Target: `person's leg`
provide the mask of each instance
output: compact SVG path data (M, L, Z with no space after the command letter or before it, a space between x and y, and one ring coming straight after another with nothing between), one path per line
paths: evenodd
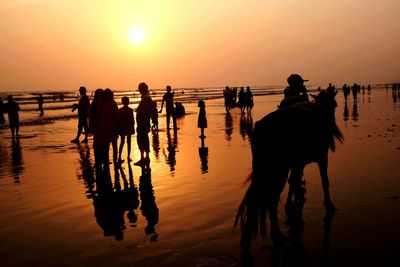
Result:
M86 118L82 128L83 128L85 132L84 135L85 133L85 137L83 141L84 143L88 143L88 127L87 120Z
M120 140L119 153L118 162L122 162L122 153L125 141L125 135L120 135Z
M13 124L10 123L10 129L13 140L15 136L14 131L15 133L15 128Z
M131 151L131 136L129 133L127 136L127 157L128 161L131 161L130 155Z
M177 126L176 120L176 116L175 112L171 112L173 113L171 114L173 119L173 124L174 130L177 130L178 129Z
M117 136L113 138L111 142L112 143L113 155L113 162L114 164L117 163L118 152L117 143L118 138Z
M167 129L169 129L170 121L170 115L171 115L168 109L167 109L166 113L166 117Z

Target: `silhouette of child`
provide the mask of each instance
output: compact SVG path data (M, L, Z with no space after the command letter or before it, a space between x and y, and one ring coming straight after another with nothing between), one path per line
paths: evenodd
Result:
M207 120L206 116L205 103L203 100L199 100L198 103L199 110L198 121L198 128L202 129L201 130L201 135L198 137L202 138L205 138L204 131L205 128L207 128Z
M123 107L118 110L119 131L120 139L121 139L119 149L119 155L118 162L120 165L123 161L121 157L122 157L122 153L125 141L125 137L126 135L127 143L127 158L130 163L131 159L130 157L131 149L131 137L135 132L135 127L134 129L135 122L133 113L133 109L129 107L129 98L125 96L123 98L122 96L122 101Z
M152 130L158 131L158 115L157 102L155 101L153 101L153 108L151 116L152 126Z

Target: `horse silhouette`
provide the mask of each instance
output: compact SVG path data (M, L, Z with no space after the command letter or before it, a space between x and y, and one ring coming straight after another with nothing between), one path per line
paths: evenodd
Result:
M286 237L280 232L277 215L277 211L280 195L284 188L289 176L289 184L288 203L299 194L301 188L303 171L306 165L316 161L319 167L324 194L324 204L327 210L336 210L331 200L329 190L329 183L327 171L328 165L328 149L335 150L335 139L343 142L343 136L336 124L334 112L337 105L335 98L337 90L323 91L316 96L312 96L315 102L304 101L285 108L281 108L267 115L256 123L253 133L251 146L252 152L252 171L247 180L250 184L240 205L234 223L234 229L239 223L241 227L241 239L240 243L243 249L248 249L251 245L252 238L257 236L259 231L262 237L266 237L266 218L268 213L271 224L271 239L276 244L280 244L286 241Z

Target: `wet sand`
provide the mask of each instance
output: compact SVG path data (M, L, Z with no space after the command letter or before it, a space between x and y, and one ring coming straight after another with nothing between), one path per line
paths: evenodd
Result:
M281 95L255 96L255 107L251 116L241 117L239 108L233 109L230 116L226 115L221 98L205 101L209 128L205 132L207 137L202 148L197 125L197 103L185 104L188 115L178 120L179 129L176 135L165 130L165 116L159 117L160 131L158 136L149 135L153 145L151 153L151 180L141 179L141 168L132 165L133 179L140 203L135 210L137 222L129 222L126 212L111 207L105 211L99 207L94 180L92 143L75 145L68 142L74 138L77 121L73 119L57 121L53 124L27 126L22 128L20 141L12 142L8 129L0 130L0 252L1 266L242 266L239 232L232 234L233 218L246 188L240 185L251 170L251 154L248 134L251 130L251 124L275 109L281 99ZM345 144L338 144L336 153L330 153L329 170L332 198L338 210L333 218L326 218L322 202L322 189L316 164L309 165L305 171L307 193L302 219L301 248L290 246L274 250L270 239L256 241L251 248L253 266L340 266L396 266L400 264L397 254L400 244L400 164L400 102L394 102L390 91L373 90L371 95L360 95L356 111L351 98L347 106L347 116L341 91L337 97L336 120L345 137ZM123 176L129 177L129 167L126 161L115 178L114 167L110 165L115 192L124 187ZM284 209L285 191L282 196L279 213L282 230L288 234ZM104 229L104 220L122 230L122 240ZM154 222L157 215L155 233L146 234L145 229L149 220ZM134 161L139 159L135 136L133 145Z

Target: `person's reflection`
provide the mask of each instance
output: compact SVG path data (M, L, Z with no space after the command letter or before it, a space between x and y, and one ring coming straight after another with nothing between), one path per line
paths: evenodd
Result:
M118 201L118 193L114 194L112 186L111 177L109 166L105 165L103 169L99 167L96 170L96 194L93 199L94 211L97 223L103 230L104 236L114 236L115 240L123 240L124 219L123 218L124 210L120 208Z
M227 112L225 116L225 137L227 141L231 141L232 137L233 130L233 126L231 113Z
M80 157L79 161L80 161L81 170L82 174L78 174L78 179L83 179L87 192L86 190L85 194L88 199L93 198L94 192L94 185L95 181L94 174L94 169L93 169L91 160L90 155L90 149L88 145L84 145L86 146L79 146L77 147Z
M347 102L345 102L344 109L343 113L344 121L347 121L349 118L349 111Z
M204 139L206 138L201 138L201 147L198 148L200 158L201 166L201 170L203 174L208 172L208 147L205 147L205 144Z
M240 122L240 132L242 136L243 139L245 139L246 135L251 139L253 128L253 121L251 113L247 113L247 114L242 113L241 115Z
M11 155L11 174L14 179L14 183L17 185L21 184L20 183L20 175L23 173L24 169L23 165L22 152L19 139L18 138L16 139L12 139L12 143L11 150L12 148Z
M355 102L353 105L352 117L354 121L357 121L358 119L359 114L358 113L357 103Z
M158 236L155 229L155 225L159 222L159 211L155 199L151 178L151 172L142 169L142 174L139 180L139 188L141 204L140 208L142 212L142 215L146 218L147 222L147 226L145 228L145 234L150 236L150 241L157 241Z
M121 177L124 183L124 187L121 193L119 201L120 201L120 206L124 209L122 210L127 211L127 217L131 227L133 228L136 227L137 219L137 215L135 211L139 206L139 199L138 190L134 183L133 176L133 172L130 164L128 162L129 174L129 182L126 178L123 168L120 165L119 170L121 174Z
M392 96L394 104L396 104L398 99L398 95L395 91L394 93L393 91Z
M159 135L158 131L154 130L152 132L152 145L154 153L156 159L159 159L160 144L159 141Z
M166 157L166 161L167 163L170 167L170 172L174 172L175 171L176 159L177 140L177 134L174 130L173 139L171 139L171 135L169 130L167 130L167 147L168 155L165 155L165 151L164 154Z

